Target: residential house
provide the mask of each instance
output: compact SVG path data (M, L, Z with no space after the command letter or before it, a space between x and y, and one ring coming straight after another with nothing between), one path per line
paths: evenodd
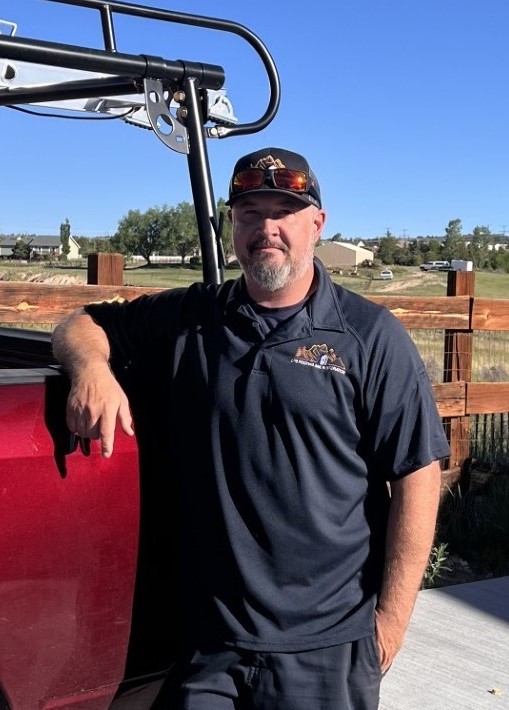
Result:
M12 250L18 239L22 239L29 244L32 250L32 254L35 254L41 258L59 258L62 253L62 246L60 236L39 236L27 235L22 237L16 236L0 236L0 258L10 258L12 254ZM77 241L70 235L69 240L70 251L67 258L71 260L80 258L80 247Z

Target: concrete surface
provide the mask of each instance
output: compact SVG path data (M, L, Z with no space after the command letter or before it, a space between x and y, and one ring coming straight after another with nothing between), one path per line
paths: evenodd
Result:
M509 576L495 579L420 591L403 649L397 657L393 666L382 682L380 710L509 710Z

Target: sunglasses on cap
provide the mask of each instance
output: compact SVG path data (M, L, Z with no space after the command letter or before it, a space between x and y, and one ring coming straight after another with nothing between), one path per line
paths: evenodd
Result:
M248 168L238 172L233 176L231 184L231 195L237 195L243 192L261 188L265 184L271 186L277 189L285 190L297 193L304 193L308 188L308 175L305 171L283 168Z

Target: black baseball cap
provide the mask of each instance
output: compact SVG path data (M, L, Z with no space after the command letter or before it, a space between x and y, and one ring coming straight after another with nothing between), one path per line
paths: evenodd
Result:
M231 205L236 199L242 195L257 193L261 190L288 194L308 205L314 205L321 208L321 199L318 181L307 160L300 154L280 148L272 147L256 151L240 158L235 165L229 188L229 197L226 204ZM279 172L270 173L274 170Z

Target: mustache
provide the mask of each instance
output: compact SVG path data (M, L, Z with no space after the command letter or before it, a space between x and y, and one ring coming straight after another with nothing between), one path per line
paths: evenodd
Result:
M248 247L249 252L262 248L273 248L282 250L283 252L287 252L288 250L285 244L280 241L273 241L266 238L259 238L250 243Z

